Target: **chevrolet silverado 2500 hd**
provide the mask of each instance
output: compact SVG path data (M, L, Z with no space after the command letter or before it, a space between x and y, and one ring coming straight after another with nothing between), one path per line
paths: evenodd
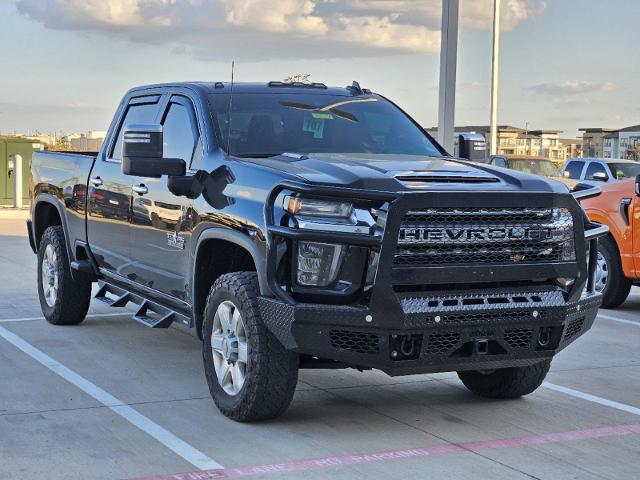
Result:
M195 328L202 341L206 376L215 405L228 417L244 422L281 415L292 400L299 368L377 368L391 375L454 371L471 391L490 398L511 398L529 394L542 383L554 355L592 327L601 298L593 286L597 237L607 229L589 223L576 199L561 184L532 175L454 159L394 103L357 85L333 89L317 83L224 84L219 82L166 84L131 89L120 103L101 151L95 155L37 152L32 162L30 245L38 257L38 290L44 317L54 325L80 324L86 316L93 282L99 282L96 297L114 307L137 304L134 319L150 327L165 328L175 321Z

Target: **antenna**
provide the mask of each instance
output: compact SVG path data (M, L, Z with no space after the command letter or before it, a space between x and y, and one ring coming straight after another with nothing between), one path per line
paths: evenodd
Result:
M231 69L231 82L229 103L228 116L228 127L227 150L227 155L231 155L231 135L232 111L233 103L234 81L234 72L235 62L236 61L232 60Z

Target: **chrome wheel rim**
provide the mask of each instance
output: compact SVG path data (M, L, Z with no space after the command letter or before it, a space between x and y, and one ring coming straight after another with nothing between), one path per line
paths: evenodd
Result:
M596 272L594 289L599 293L602 293L606 287L607 282L609 274L608 265L604 256L601 252L598 252L597 259Z
M41 280L43 292L43 295L48 306L52 308L55 304L58 297L59 282L58 265L58 258L52 244L47 244L43 257L41 268Z
M248 358L248 346L246 328L239 309L230 301L224 301L218 307L214 317L211 344L214 367L217 379L220 385L227 394L234 396L238 394L242 388L246 378Z

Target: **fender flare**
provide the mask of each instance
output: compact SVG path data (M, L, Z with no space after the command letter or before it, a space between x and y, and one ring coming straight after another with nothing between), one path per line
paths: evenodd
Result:
M196 278L196 264L199 252L203 243L208 240L222 240L236 245L247 251L251 256L253 260L258 278L261 295L266 296L270 295L266 274L266 255L251 237L245 233L220 227L206 227L198 236L196 241L192 243L192 250L190 253L190 258L189 275L192 280L191 285L192 311L192 326L196 327L199 336L198 323L198 313L200 309L198 302Z
M33 201L31 212L32 227L32 234L37 248L36 226L37 222L35 217L38 206L44 203L52 205L57 211L60 218L64 233L66 246L68 257L70 262L75 260L75 255L71 246L67 224L67 220L64 209L59 199L53 195L48 193L40 193Z

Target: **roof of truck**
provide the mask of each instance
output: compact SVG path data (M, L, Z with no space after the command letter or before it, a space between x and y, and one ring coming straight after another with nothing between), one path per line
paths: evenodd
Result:
M233 87L234 93L310 93L322 95L331 95L354 96L365 94L371 94L371 90L354 85L343 87L331 87L318 82L309 83L295 82L269 81L271 82L234 82ZM177 82L157 84L152 84L135 87L130 91L144 90L158 88L174 88L179 87L195 89L208 93L227 93L231 91L231 82L214 82L191 81L187 82Z

